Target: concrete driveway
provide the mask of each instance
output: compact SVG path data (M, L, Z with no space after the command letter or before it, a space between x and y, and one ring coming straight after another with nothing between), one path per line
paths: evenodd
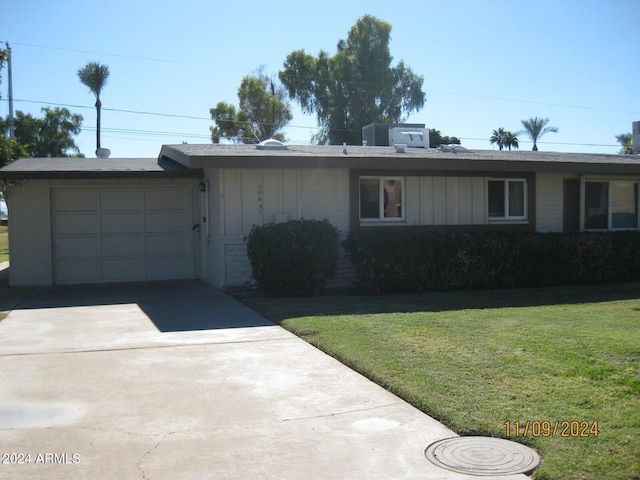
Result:
M0 322L0 479L266 479L463 479L478 478L438 468L425 458L424 449L434 441L455 436L449 429L221 292L194 280L138 284L41 288L21 291L9 316ZM526 479L522 474L495 478Z

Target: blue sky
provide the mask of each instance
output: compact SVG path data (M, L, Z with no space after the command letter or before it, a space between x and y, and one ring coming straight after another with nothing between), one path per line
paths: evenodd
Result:
M631 131L631 123L640 119L640 53L640 0L446 0L404 0L400 2L369 0L325 0L321 2L184 0L180 2L157 0L96 1L92 0L0 0L0 41L10 43L13 54L13 77L14 109L40 116L43 105L64 106L84 116L83 131L75 141L87 157L95 156L95 112L93 95L78 81L76 72L90 60L107 64L112 73L102 94L102 146L112 149L112 157L157 157L162 144L209 143L210 109L220 101L237 104L237 89L242 78L263 65L267 73L278 73L288 53L301 48L315 55L321 50L334 54L337 43L363 14L371 14L392 24L390 49L395 61L403 60L417 74L423 76L427 102L422 110L409 116L406 120L439 129L445 135L458 136L468 149L492 149L488 139L493 129L521 130L521 120L535 116L548 117L559 133L545 135L539 143L540 150L603 153L618 153L615 135ZM294 118L285 132L291 143L308 143L317 126L316 118L305 114L293 103ZM8 115L6 68L2 73L0 116ZM531 142L521 134L521 149L531 150Z

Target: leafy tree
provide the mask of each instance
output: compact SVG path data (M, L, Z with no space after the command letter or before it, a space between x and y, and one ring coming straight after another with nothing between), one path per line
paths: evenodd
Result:
M492 137L490 139L490 144L497 144L500 150L506 147L510 150L513 148L519 148L519 143L517 135L501 127L498 129L493 131Z
M391 25L370 15L360 18L350 30L346 40L340 40L337 45L337 52L333 57L321 50L316 58L302 50L294 51L288 55L279 76L292 98L298 101L305 113L315 113L322 131L313 138L319 143L341 144L345 142L351 144L360 144L362 140L362 126L373 122L396 123L404 121L403 115L421 109L425 102L425 95L422 89L423 77L416 75L401 60L395 67L391 66L392 57L389 48Z
M293 118L284 86L278 85L261 71L256 74L244 77L238 90L239 108L224 102L219 102L216 107L210 109L211 118L216 122L216 127L210 127L213 143L219 143L222 137L238 143L247 143L254 144L270 138L285 141L284 133L280 132Z
M89 62L86 66L76 72L81 82L90 89L91 92L95 95L96 99L95 105L97 112L96 148L96 153L100 146L101 107L100 94L105 85L110 73L108 67L97 62Z
M527 120L521 120L524 130L520 133L526 133L530 137L533 142L533 151L538 151L537 142L538 138L539 138L547 133L557 133L559 128L555 127L547 126L549 119L547 118L543 119L543 118L534 117Z
M24 145L20 144L17 140L0 135L0 168L5 166L19 158L28 157L28 152ZM0 196L7 204L7 182L3 179L0 183Z
M9 49L4 49L0 48L0 72L4 67L9 55ZM0 85L2 82L1 83L2 78L0 74L0 76ZM0 94L0 99L1 97L1 92Z
M618 153L621 154L633 154L633 138L631 133L626 133L624 134L616 135L616 141L620 143L622 147Z
M78 114L72 114L67 108L57 108L43 107L44 118L38 118L20 111L16 111L15 124L15 140L26 148L27 156L36 157L64 157L80 155L79 150L74 141L73 136L80 133L83 117ZM6 134L8 130L8 121L0 120L0 130Z
M440 145L445 145L454 144L461 145L461 140L454 136L451 137L447 136L443 136L439 130L435 129L429 129L429 140L431 148L436 148Z

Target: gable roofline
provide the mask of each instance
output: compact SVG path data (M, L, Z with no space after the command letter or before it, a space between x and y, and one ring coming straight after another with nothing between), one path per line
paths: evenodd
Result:
M251 145L182 144L163 146L159 157L173 160L188 168L334 168L398 170L463 171L481 172L485 171L526 172L536 171L577 172L584 174L640 174L640 155L597 154L519 151L468 150L448 152L437 149L405 148L403 153L398 153L394 147L303 145L288 145L288 150L260 150Z

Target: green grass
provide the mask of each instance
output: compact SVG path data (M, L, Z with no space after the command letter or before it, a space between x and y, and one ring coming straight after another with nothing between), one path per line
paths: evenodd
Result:
M445 424L461 435L486 435L511 439L534 447L544 460L532 477L536 479L640 479L640 283L615 285L500 291L435 293L406 296L334 296L311 298L280 299L254 297L241 300ZM578 438L555 436L522 436L506 435L505 422L548 421L598 422L598 435Z
M9 261L9 251L8 230L8 226L0 226L0 262Z

